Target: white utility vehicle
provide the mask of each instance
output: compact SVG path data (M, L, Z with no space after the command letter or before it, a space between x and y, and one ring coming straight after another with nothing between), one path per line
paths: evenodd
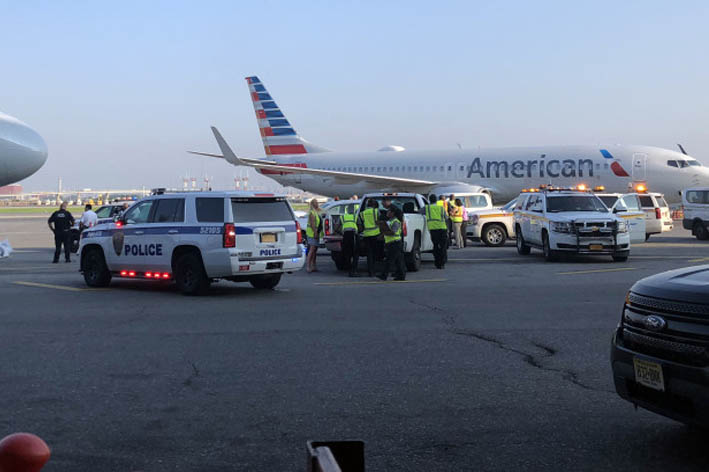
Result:
M163 193L159 192L136 203L114 222L98 225L82 233L80 243L80 269L87 284L92 287L106 287L113 277L140 279L155 281L173 280L184 294L200 294L206 292L211 282L217 279L224 279L236 282L249 282L256 288L266 289L276 287L283 274L299 270L304 263L301 233L292 209L285 197L251 192L209 192Z
M487 246L494 247L498 247L504 245L508 238L515 238L514 221L514 215L513 211L517 200L516 198L499 208L494 208L474 211L469 213L469 219L467 227L467 237L473 240L479 240Z
M705 240L709 239L709 187L702 187L700 188L693 188L687 189L682 192L683 215L683 225L684 229L691 230L693 235L699 240Z
M570 189L544 188L537 191L522 194L518 197L514 212L516 239L518 254L528 255L532 246L541 249L547 261L555 261L561 253L591 255L611 255L614 261L622 262L627 260L630 250L630 240L627 221L611 213L599 198L590 192Z
M665 200L663 194L657 193L639 193L638 197L640 201L642 209L645 213L647 239L653 234L659 234L673 229L673 222L669 206Z

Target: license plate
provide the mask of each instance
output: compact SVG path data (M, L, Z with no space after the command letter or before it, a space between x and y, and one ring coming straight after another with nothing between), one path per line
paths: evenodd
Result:
M636 382L650 388L661 391L665 391L663 373L661 365L657 363L651 362L636 358L633 358L635 377Z
M591 244L590 243L589 248L591 251L599 251L603 250L603 245L601 244Z
M276 241L276 234L274 233L261 233L260 236L260 242L265 243L275 243Z

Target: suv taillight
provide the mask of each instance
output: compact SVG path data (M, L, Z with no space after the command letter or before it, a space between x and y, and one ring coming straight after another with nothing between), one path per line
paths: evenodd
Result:
M295 222L296 227L297 239L297 244L302 244L303 240L302 235L302 230L298 221Z
M407 235L407 226L405 220L402 224L402 231L403 237L406 237Z
M236 237L235 228L234 224L230 223L225 223L224 227L223 248L234 248L236 245Z
M661 209L659 208L655 208L655 213L656 219L660 219L662 218Z
M324 221L324 227L325 235L329 235L331 234L330 229L330 222L329 218L325 218Z

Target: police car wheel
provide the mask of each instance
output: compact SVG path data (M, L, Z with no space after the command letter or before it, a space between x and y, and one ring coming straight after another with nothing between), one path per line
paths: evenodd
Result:
M83 267L83 274L86 284L91 287L103 287L108 286L111 280L111 274L106 265L102 251L95 248L90 248L84 256L82 267Z
M266 275L255 277L249 280L250 284L257 289L273 289L280 281L282 274L274 274L272 275Z
M494 247L498 247L504 245L506 238L506 234L504 229L501 225L497 224L490 224L483 229L482 242L487 246Z
M174 277L178 288L186 295L195 295L204 294L209 288L210 282L205 273L200 257L191 253L182 255L177 261L175 265Z
M521 228L517 227L516 236L516 245L518 254L522 255L526 255L530 254L530 247L524 243L524 239L521 233Z

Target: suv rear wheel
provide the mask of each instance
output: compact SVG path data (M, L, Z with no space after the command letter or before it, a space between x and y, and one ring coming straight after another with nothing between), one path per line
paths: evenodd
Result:
M179 257L175 265L174 277L178 288L186 295L200 295L206 293L209 287L210 282L205 273L201 259L197 254L189 253Z
M497 224L489 224L484 228L482 233L481 238L483 242L486 246L495 247L503 246L507 238L506 231L501 225Z
M518 254L522 255L526 255L530 254L530 247L525 243L521 231L521 229L518 225L516 228L516 245Z
M405 254L405 261L406 269L411 272L416 272L420 269L421 263L420 237L418 234L417 234L414 242L412 250L409 254Z
M250 279L249 281L252 286L257 289L272 289L277 286L280 281L282 274L278 274L258 276Z
M111 274L107 267L103 253L99 248L89 248L83 258L82 265L83 274L85 282L89 287L104 287L108 286L111 280Z

